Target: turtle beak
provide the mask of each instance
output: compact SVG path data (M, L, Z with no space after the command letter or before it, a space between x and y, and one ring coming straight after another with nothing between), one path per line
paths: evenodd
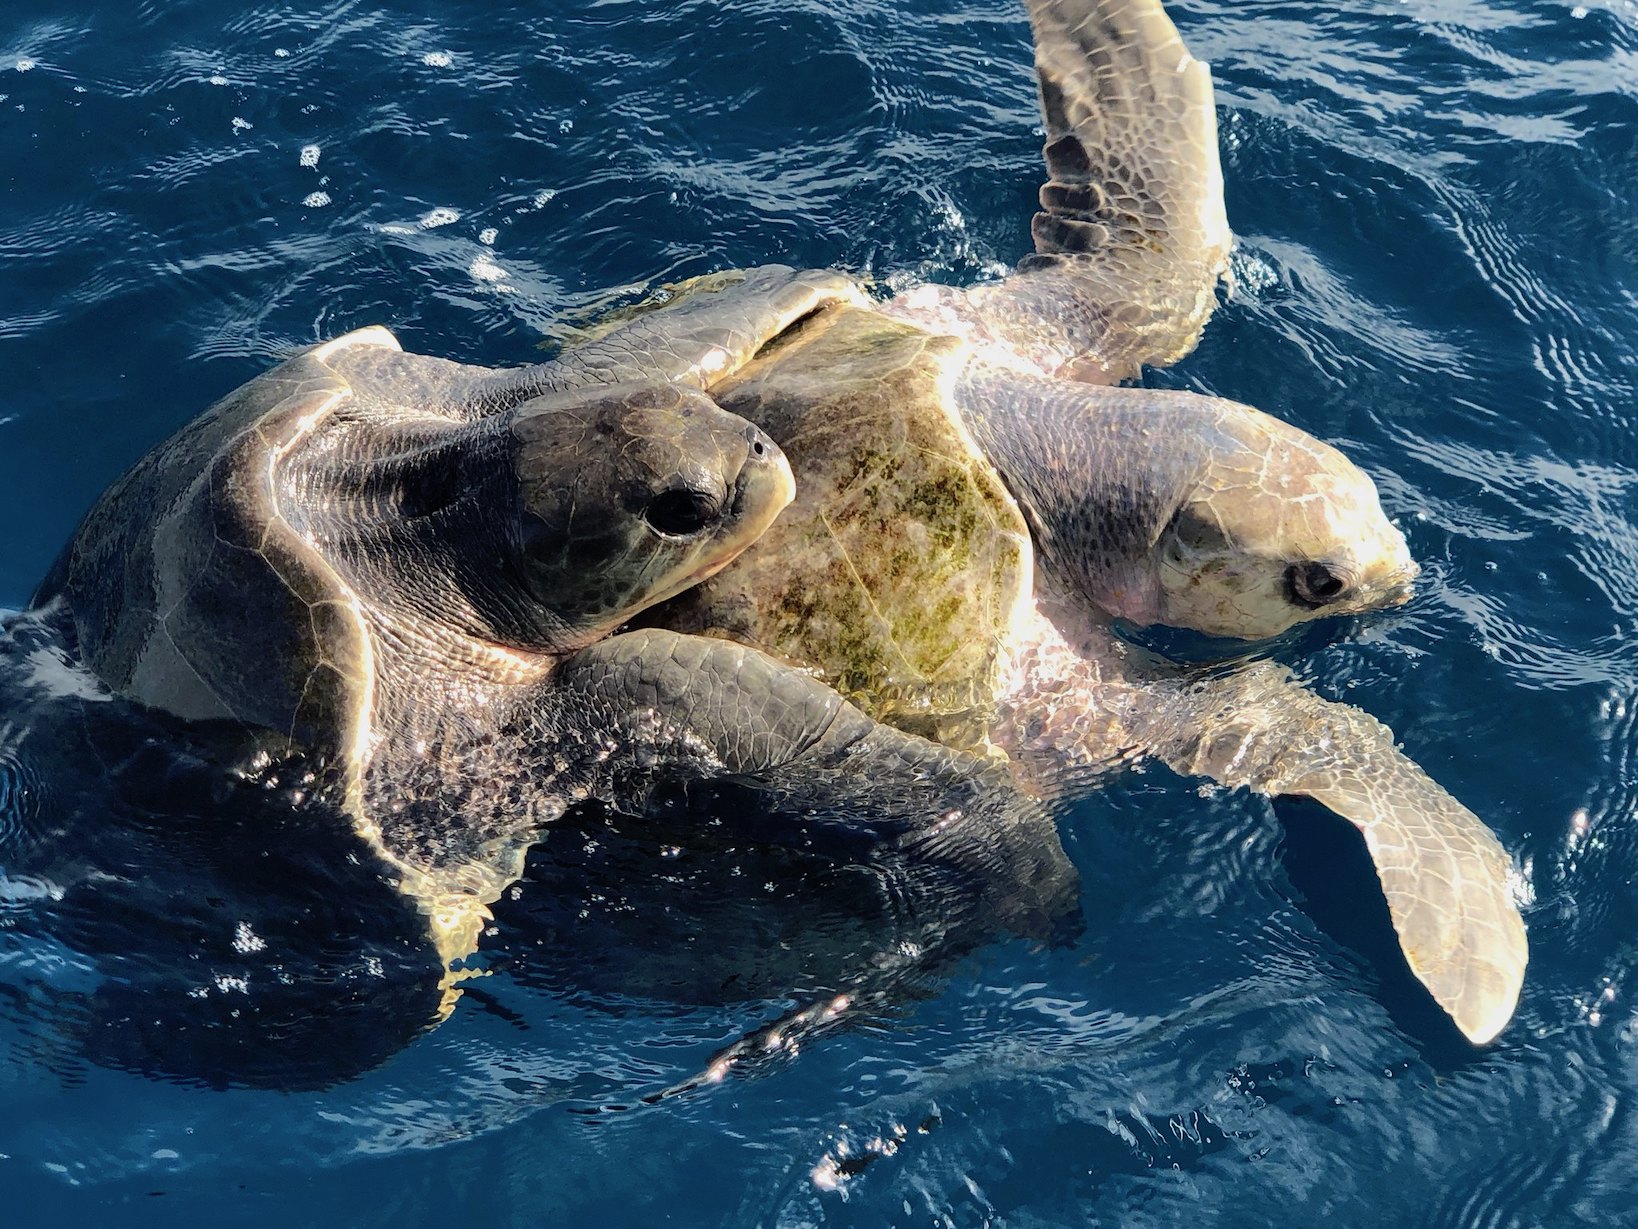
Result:
M724 511L712 550L703 565L688 574L667 596L714 575L759 539L795 497L795 483L791 468L782 450L759 428L748 424L744 432L746 444L745 458L737 474L729 481Z
M756 523L754 528L746 526L752 540L763 532L794 498L796 489L790 465L782 450L758 427L748 426L745 432L747 445L746 460L730 486L728 514L736 519L749 514Z
M1422 570L1411 556L1405 539L1395 529L1392 542L1364 572L1358 591L1357 606L1362 612L1404 605L1414 593L1414 583Z

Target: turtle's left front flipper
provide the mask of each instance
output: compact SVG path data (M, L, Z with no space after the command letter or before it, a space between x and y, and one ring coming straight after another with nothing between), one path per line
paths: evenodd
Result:
M1478 1045L1492 1040L1508 1022L1517 1003L1527 959L1525 928L1509 889L1510 858L1490 830L1396 747L1390 729L1360 710L1320 698L1294 682L1283 668L1267 663L1232 675L1177 682L1184 703L1168 713L1171 735L1153 740L1156 753L1176 770L1267 793L1311 796L1360 828L1374 861L1408 965L1467 1037Z
M1105 384L1135 377L1142 365L1166 365L1191 352L1215 304L1215 285L1225 268L1232 237L1226 218L1211 77L1207 66L1191 57L1159 0L1028 0L1046 141L1043 152L1049 174L1031 227L1037 251L1004 281L971 289L968 300L989 329L1054 375Z

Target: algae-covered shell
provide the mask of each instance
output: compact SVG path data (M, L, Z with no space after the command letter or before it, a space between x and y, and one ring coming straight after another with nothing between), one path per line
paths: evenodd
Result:
M699 587L666 612L670 627L720 632L813 667L829 682L880 719L954 743L982 743L1008 628L1033 589L1032 549L1027 526L1013 498L950 410L950 384L965 355L956 339L934 336L873 311L843 305L826 309L774 343L731 379L711 389L714 398L780 440L797 478L798 499L732 569Z

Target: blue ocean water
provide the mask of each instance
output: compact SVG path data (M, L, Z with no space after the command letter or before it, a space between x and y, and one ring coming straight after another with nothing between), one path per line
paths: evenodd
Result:
M538 960L500 970L444 1024L354 1077L313 1089L236 1089L60 1054L41 1040L37 1000L98 974L26 924L49 884L9 880L0 898L0 1185L13 1223L156 1224L1067 1225L1602 1225L1633 1223L1638 1181L1638 648L1638 7L1629 0L1352 0L1335 6L1191 0L1173 15L1217 80L1230 217L1239 238L1232 287L1196 355L1152 381L1248 400L1339 444L1374 475L1426 573L1417 599L1385 617L1315 631L1281 650L1318 689L1391 723L1411 756L1494 827L1516 859L1533 956L1518 1016L1496 1046L1477 1053L1454 1043L1387 953L1368 888L1311 809L1212 791L1154 769L1088 795L1063 819L1063 840L1083 879L1079 932L1054 942L996 939L932 968L914 994L718 1083L690 1083L724 1047L802 1003L791 993L829 938L825 911L757 881L769 905L656 926L648 976L608 977L610 925L578 932L570 909ZM1023 254L1040 170L1026 27L1012 0L561 1L542 11L413 3L228 6L196 0L57 6L14 0L0 17L0 607L20 607L92 498L149 446L294 347L372 322L390 325L409 349L495 365L528 361L568 323L667 279L772 260L842 267L886 281L973 281ZM0 842L48 810L55 789L7 754L8 714L0 713ZM736 955L762 974L742 996L681 993L689 968ZM572 875L533 885L573 895Z

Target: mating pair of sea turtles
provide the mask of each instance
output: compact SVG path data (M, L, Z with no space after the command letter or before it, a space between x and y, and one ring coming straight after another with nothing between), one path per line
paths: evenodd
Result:
M542 366L499 372L403 353L385 329L364 329L303 353L237 391L140 462L96 504L37 598L113 690L183 718L236 723L266 759L298 756L426 909L446 960L465 954L539 828L581 797L635 798L666 777L762 776L794 789L886 790L924 826L1006 825L1013 772L1037 789L1142 753L1234 786L1314 796L1364 831L1410 965L1471 1039L1488 1041L1510 1017L1526 961L1522 924L1507 892L1507 858L1491 833L1397 750L1387 729L1356 709L1318 699L1269 663L1229 672L1188 673L1117 640L1111 617L1256 639L1317 615L1371 610L1404 600L1416 569L1366 477L1333 449L1253 409L1218 399L1111 386L1190 351L1211 310L1228 249L1209 75L1153 0L1031 0L1050 175L1033 228L1038 252L1002 281L965 290L924 286L877 304L846 276L772 267L708 279Z

